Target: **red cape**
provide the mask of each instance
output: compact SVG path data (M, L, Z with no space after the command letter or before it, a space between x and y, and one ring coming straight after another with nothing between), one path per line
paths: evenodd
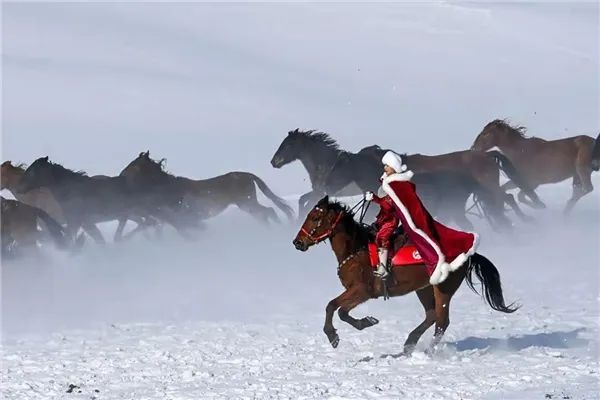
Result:
M434 220L417 196L415 185L409 181L413 174L410 170L406 172L393 174L385 178L382 185L384 190L391 198L397 208L397 214L401 221L405 231L420 253L428 269L430 276L430 283L434 285L438 284L445 280L449 272L457 269L467 261L469 256L475 253L478 243L478 237L477 233L459 231L448 227Z

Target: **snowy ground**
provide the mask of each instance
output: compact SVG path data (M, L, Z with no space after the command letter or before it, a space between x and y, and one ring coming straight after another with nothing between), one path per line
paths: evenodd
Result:
M537 213L537 225L520 225L511 239L491 233L479 223L484 239L481 250L500 267L507 299L516 300L524 306L513 316L492 312L483 301L465 287L460 290L452 304L450 328L440 349L432 357L424 353L431 331L425 334L418 351L410 358L384 357L398 353L407 334L422 318L422 309L413 295L387 302L373 301L354 310L354 316L374 315L382 321L378 326L359 332L335 318L342 341L336 350L331 348L321 330L326 302L340 291L333 256L326 244L304 254L295 251L290 243L297 227L261 228L235 210L210 223L208 232L191 244L170 236L161 244L141 238L124 246L109 245L102 250L90 244L82 254L72 257L54 253L50 265L27 262L3 265L3 327L2 386L5 399L173 399L226 398L433 399L598 399L598 335L599 195L584 200L572 218L566 221L558 212L558 197L549 210ZM68 395L69 385L77 385Z

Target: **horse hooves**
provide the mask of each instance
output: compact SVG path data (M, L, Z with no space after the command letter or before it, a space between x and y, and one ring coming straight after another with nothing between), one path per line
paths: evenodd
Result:
M337 348L337 347L339 344L340 338L339 340L339 335L334 331L332 332L325 332L329 340L329 341L333 348Z
M360 330L370 327L379 323L379 320L371 316L367 316L367 317L361 319L359 327L359 331Z

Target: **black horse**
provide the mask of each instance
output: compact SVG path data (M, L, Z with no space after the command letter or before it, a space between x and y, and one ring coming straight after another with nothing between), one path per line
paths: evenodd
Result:
M600 169L600 134L596 137L595 143L592 152L591 168L595 171L599 171Z
M486 217L492 226L507 226L511 223L502 212L498 212L490 203L490 196L487 190L472 177L458 172L444 170L433 172L422 172L414 171L415 175L411 180L416 184L418 193L430 212L444 222L453 222L462 228L469 230L473 228L472 223L467 219L465 210L468 199L472 194L474 200L481 208L484 217ZM390 149L383 149L376 145L363 148L357 154L346 152L340 154L325 181L326 186L334 192L354 182L362 192L367 191L377 192L380 185L379 178L382 173L381 157ZM401 155L403 161L411 170L411 156Z
M376 146L367 147L356 153L341 150L335 140L326 133L312 130L304 131L297 129L288 133L271 160L272 167L278 168L297 160L303 164L309 175L313 189L299 197L299 215L301 219L317 201L326 194L336 196L361 195L365 190L377 191L378 179L382 172L381 158L385 151ZM451 172L436 172L432 173L420 174L414 178L419 187L419 193L432 211L439 210L438 216L445 221L453 220L463 228L469 229L472 225L465 216L465 204L468 198L477 188L477 182L464 175ZM482 189L482 195L486 195Z
M102 234L95 224L101 222L116 220L125 221L129 219L139 223L153 219L159 219L169 223L179 230L187 219L182 217L177 219L173 217L174 210L181 208L181 200L170 196L169 191L162 191L162 198L143 196L129 188L126 181L123 177L89 177L83 172L76 172L66 168L59 164L50 162L47 157L42 157L33 162L27 169L21 179L19 186L20 191L24 192L41 187L47 187L60 204L65 217L67 234L72 238L83 225L87 233L98 243L105 243Z

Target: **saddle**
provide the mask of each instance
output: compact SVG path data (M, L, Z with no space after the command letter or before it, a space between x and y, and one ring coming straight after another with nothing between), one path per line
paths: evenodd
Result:
M422 264L423 262L422 258L414 244L410 243L407 236L403 231L401 227L400 227L395 230L391 240L393 244L392 248L390 250L390 258L387 263L391 267L398 267L418 264ZM378 251L377 246L373 240L371 240L368 246L371 265L375 269L379 262Z

